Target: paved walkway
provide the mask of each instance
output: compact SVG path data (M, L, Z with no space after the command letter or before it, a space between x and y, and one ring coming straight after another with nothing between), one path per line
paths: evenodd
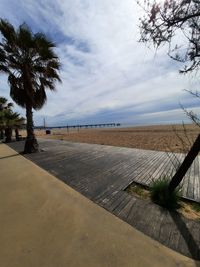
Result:
M7 267L34 267L38 266L47 267L64 267L68 266L73 267L98 267L149 266L167 266L171 267L180 266L200 266L200 264L165 247L147 237L95 204L54 177L14 151L4 144L0 144L0 219L1 238L0 241L0 266Z
M128 194L124 190L133 180L134 175L139 174L147 169L149 164L144 164L144 169L137 168L137 154L138 150L97 145L73 143L65 141L48 140L40 139L40 147L44 150L43 152L29 155L27 157L85 196L125 221L147 235L148 235L161 243L187 256L200 260L200 222L196 222L187 219L175 213L164 212L162 208L153 204L149 201L144 201L133 197ZM23 142L17 142L10 144L18 151L23 151ZM147 157L144 150L144 154L143 158L147 163Z

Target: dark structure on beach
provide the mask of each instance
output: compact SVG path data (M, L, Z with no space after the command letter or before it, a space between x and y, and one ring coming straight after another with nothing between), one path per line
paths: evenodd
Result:
M91 124L75 125L59 126L57 126L47 127L49 129L62 129L67 128L65 129L74 128L96 128L100 127L98 128L105 127L118 127L122 125L119 123L107 123L105 124ZM36 126L35 129L44 129L45 127L43 126Z

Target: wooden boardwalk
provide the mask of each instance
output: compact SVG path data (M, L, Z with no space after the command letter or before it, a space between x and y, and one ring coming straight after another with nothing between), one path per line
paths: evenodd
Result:
M44 152L28 155L27 157L93 201L119 217L141 231L169 247L195 259L200 259L200 222L191 221L183 217L176 213L163 212L163 209L149 201L143 201L128 194L124 189L134 181L140 183L147 185L154 179L171 174L175 171L174 167L179 161L183 160L183 154L169 155L167 156L165 152L160 152L117 147L75 143L65 141L55 140L39 139L40 145ZM182 184L182 192L184 197L200 202L199 169L199 156L186 175ZM9 145L19 152L23 150L23 142L16 142Z

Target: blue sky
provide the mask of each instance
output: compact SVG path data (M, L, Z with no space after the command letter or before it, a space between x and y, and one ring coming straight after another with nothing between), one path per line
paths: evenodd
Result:
M195 77L179 75L178 70L181 66L166 55L167 48L165 47L156 52L139 42L139 33L138 24L142 11L134 0L45 0L0 0L0 17L8 19L16 27L25 21L34 32L42 31L48 35L57 45L56 51L60 58L62 66L60 73L62 84L57 84L56 93L48 92L48 102L41 110L34 113L35 125L41 125L45 116L48 126L82 123L90 123L119 122L123 124L144 124L177 123L187 119L180 107L180 103L198 113L200 111L198 101L187 93L183 89L197 89L198 84ZM9 89L5 75L0 75L0 94L9 98ZM15 105L16 110L23 114L25 111Z

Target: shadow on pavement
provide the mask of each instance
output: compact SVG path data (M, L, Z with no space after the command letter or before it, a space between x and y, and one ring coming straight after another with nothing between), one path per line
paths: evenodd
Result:
M3 157L0 157L0 160L3 159L9 158L21 155L18 153L16 154Z
M195 260L200 260L200 246L195 240L193 236L190 232L188 228L181 215L176 212L170 212L170 214L179 231L185 242L187 246L192 258ZM195 265L198 266L200 265Z

